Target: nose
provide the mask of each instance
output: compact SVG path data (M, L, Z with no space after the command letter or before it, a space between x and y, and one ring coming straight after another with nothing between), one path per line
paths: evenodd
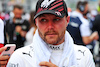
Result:
M49 22L48 27L48 29L53 29L54 27L54 26L53 22Z

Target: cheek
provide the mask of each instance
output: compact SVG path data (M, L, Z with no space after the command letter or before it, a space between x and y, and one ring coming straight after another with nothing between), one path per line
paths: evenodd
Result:
M44 30L45 26L44 26L40 24L36 25L38 26L38 29L43 30Z
M45 27L39 24L37 24L37 27L38 29L41 33L42 34L46 33L45 32Z
M62 21L64 22L60 25L61 29L66 29L67 25L68 25L67 21Z
M60 32L60 33L65 31L66 29L66 24L62 24L57 27L59 32Z
M37 28L39 29L43 29L45 27L43 25L39 23L37 19L35 19Z

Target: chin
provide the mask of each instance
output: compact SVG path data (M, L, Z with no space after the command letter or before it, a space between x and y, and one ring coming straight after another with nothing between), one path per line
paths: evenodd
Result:
M49 44L57 44L57 40L55 39L46 39L46 42Z
M47 42L47 44L52 44L53 45L58 43L56 42Z
M46 43L51 44L57 44L58 40L58 36L57 35L53 37L46 36L46 38L44 39Z

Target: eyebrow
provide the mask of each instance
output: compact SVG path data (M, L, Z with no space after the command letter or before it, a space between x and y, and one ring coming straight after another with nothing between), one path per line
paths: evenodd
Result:
M43 17L47 17L43 14L42 14L38 16L39 18ZM54 17L58 17L58 18L60 17L56 16Z
M43 17L47 17L43 14L42 14L38 16L39 18Z

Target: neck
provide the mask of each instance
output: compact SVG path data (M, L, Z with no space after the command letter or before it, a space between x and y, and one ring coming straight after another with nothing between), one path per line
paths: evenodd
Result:
M64 42L58 45L56 45L48 44L50 50L63 50L64 44Z

